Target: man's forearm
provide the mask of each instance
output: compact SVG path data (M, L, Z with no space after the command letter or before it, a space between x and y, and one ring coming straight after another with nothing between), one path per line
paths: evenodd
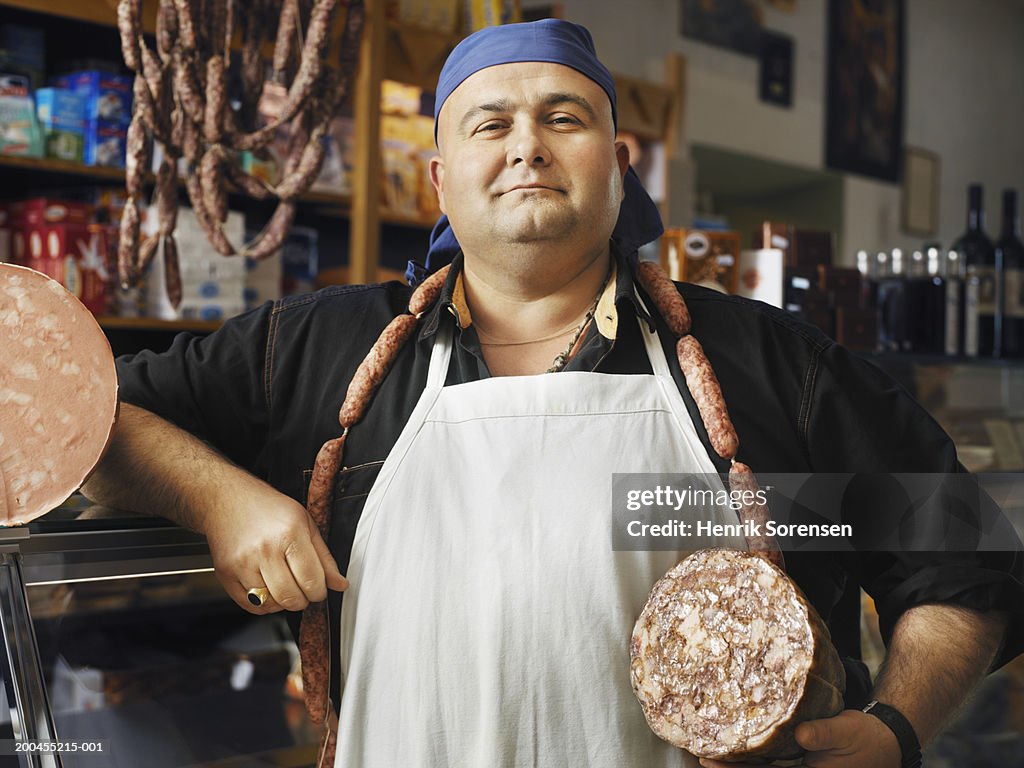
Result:
M983 613L948 605L922 605L909 610L898 620L874 693L874 698L897 708L910 720L923 747L932 740L984 674L988 671L1001 644L1006 624L1005 615L995 612Z
M216 508L218 494L225 489L262 482L232 463L198 438L142 408L122 403L115 432L104 458L81 491L92 501L115 508L164 517L184 527L203 533L205 510Z

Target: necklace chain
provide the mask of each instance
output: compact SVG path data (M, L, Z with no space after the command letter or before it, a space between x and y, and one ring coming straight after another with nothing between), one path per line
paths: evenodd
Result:
M603 294L609 283L613 267L611 263L604 279L590 307L582 320L578 325L574 324L554 334L540 338L523 341L506 341L502 340L486 342L482 340L481 333L488 335L479 325L475 324L481 347L501 347L524 346L553 340L561 337L575 329L567 347L555 357L551 366L544 372L551 373L561 371L567 364L577 343L596 313L597 307Z

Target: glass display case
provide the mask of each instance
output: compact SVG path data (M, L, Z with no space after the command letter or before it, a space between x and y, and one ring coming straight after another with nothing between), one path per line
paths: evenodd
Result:
M26 527L0 530L0 612L6 651L3 668L6 706L0 707L0 740L54 740L66 745L62 754L26 753L0 755L0 766L63 766L67 768L169 768L173 766L309 766L315 762L319 731L308 719L297 682L297 651L282 615L253 616L232 603L215 577L204 539L158 519L125 516L73 500Z

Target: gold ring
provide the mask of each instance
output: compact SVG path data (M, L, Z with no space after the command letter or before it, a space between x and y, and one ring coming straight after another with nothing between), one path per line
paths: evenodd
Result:
M248 600L253 606L258 607L262 606L270 596L270 592L268 588L264 587L250 588L246 594Z

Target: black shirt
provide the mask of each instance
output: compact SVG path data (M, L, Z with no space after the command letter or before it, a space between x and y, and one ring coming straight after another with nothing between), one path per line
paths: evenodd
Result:
M412 289L398 282L366 286L334 286L311 294L287 297L232 319L207 338L179 335L165 354L143 353L117 360L122 400L148 409L203 438L235 462L303 504L314 458L322 443L341 434L337 415L354 372L384 327L406 308ZM740 441L738 458L759 473L962 472L952 442L936 423L890 376L836 344L815 328L774 307L686 284L678 285L692 316L692 330L712 363ZM937 602L1008 611L1012 617L1000 665L1024 650L1024 564L1018 540L1000 552L863 552L857 553L787 552L786 569L827 622L841 656L859 657L859 587L863 587L875 600L886 642L900 613L917 604ZM346 571L356 527L372 483L411 413L424 386L432 343L440 323L453 323L456 338L446 383L473 381L489 375L457 281L461 260L457 258L437 304L423 318L419 329L400 352L361 422L351 429L335 488L328 542L342 572ZM713 462L723 472L729 466L714 453L676 361L673 338L658 315L650 316L636 299L631 268L618 258L612 289L618 318L615 339L606 338L592 325L567 369L619 374L651 373L636 317L656 328L696 430ZM846 705L862 705L869 684L862 668L847 667L857 678L850 681ZM341 596L331 592L331 626L337 626ZM338 679L334 677L331 697L337 703Z

